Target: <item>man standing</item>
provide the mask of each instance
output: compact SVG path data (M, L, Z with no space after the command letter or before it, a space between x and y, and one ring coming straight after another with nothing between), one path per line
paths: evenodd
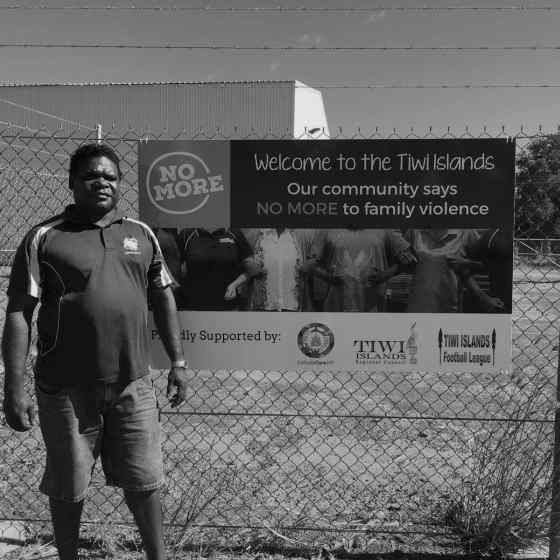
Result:
M151 303L157 328L172 363L168 378L167 395L174 407L185 399L186 375L175 304L171 290L172 283L155 236L148 226L138 221L124 217L117 208L121 175L118 156L109 146L89 143L79 148L71 157L68 181L75 200L63 213L32 229L19 247L13 264L8 291L9 298L1 349L5 367L4 410L8 424L17 431L29 430L33 423L33 406L24 389L25 363L29 348L33 312L37 302L41 303L38 316L38 354L34 370L40 425L46 447L46 467L40 488L49 498L56 543L61 560L76 559L81 512L96 459L100 454L107 483L123 488L126 501L139 528L149 560L161 560L164 555L161 503L159 492L163 475L157 403L148 368L148 295Z

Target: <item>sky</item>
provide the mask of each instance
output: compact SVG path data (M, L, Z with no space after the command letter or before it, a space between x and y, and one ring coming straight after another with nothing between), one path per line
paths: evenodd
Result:
M431 127L434 134L469 132L477 136L486 128L489 134L498 134L504 126L507 134L537 130L540 125L547 132L556 130L560 123L560 2L552 0L538 2L459 0L360 1L356 0L224 1L139 0L133 3L122 0L0 0L0 43L83 44L181 45L259 47L256 51L208 49L194 50L183 49L49 48L0 46L0 83L134 82L173 81L299 80L322 91L331 134L341 129L343 135L374 132L425 135ZM545 46L559 48L546 50L489 50L321 51L333 47L412 47L496 47ZM230 11L68 9L73 7L132 6L174 6L184 8L234 8ZM516 87L479 89L475 85L536 84L559 87L522 88ZM309 51L261 50L265 47L310 47ZM36 6L40 4L52 9L1 9L1 6ZM298 7L321 9L331 8L339 11L286 11ZM550 10L508 9L519 5ZM419 86L473 86L469 88L414 87ZM282 6L283 11L265 11L261 8ZM392 87L364 89L364 85ZM440 10L419 9L426 6Z

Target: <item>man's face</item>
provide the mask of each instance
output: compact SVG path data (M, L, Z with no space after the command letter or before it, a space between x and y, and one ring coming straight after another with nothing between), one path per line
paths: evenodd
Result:
M111 160L104 156L91 158L82 164L75 175L72 179L71 188L73 192L76 206L82 210L101 216L112 210L116 205L119 199L119 179L117 166Z

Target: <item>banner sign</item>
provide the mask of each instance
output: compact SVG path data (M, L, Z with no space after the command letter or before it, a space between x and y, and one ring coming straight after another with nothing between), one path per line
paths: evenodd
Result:
M140 189L140 213L147 222L161 227L176 227L178 220L193 227L245 227L338 228L351 224L365 228L449 227L479 228L512 225L513 216L514 143L495 139L470 140L264 140L179 142L175 141L151 141L139 145Z
M176 283L174 290L180 314L184 350L192 367L199 369L359 369L389 371L428 370L487 372L510 369L515 142L497 139L393 139L389 140L285 140L151 141L138 143L140 218L154 229ZM168 361L152 324L154 367L167 367Z

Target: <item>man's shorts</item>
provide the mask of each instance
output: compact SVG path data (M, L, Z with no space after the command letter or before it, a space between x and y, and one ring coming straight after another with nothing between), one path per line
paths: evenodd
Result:
M40 425L46 447L46 468L39 489L50 497L59 500L73 502L82 501L86 496L97 457L101 454L102 464L107 484L121 487L126 491L148 491L158 489L163 484L163 474L159 414L155 392L150 377L144 376L124 386L118 383L93 385L89 387L56 389L37 381L36 386Z

